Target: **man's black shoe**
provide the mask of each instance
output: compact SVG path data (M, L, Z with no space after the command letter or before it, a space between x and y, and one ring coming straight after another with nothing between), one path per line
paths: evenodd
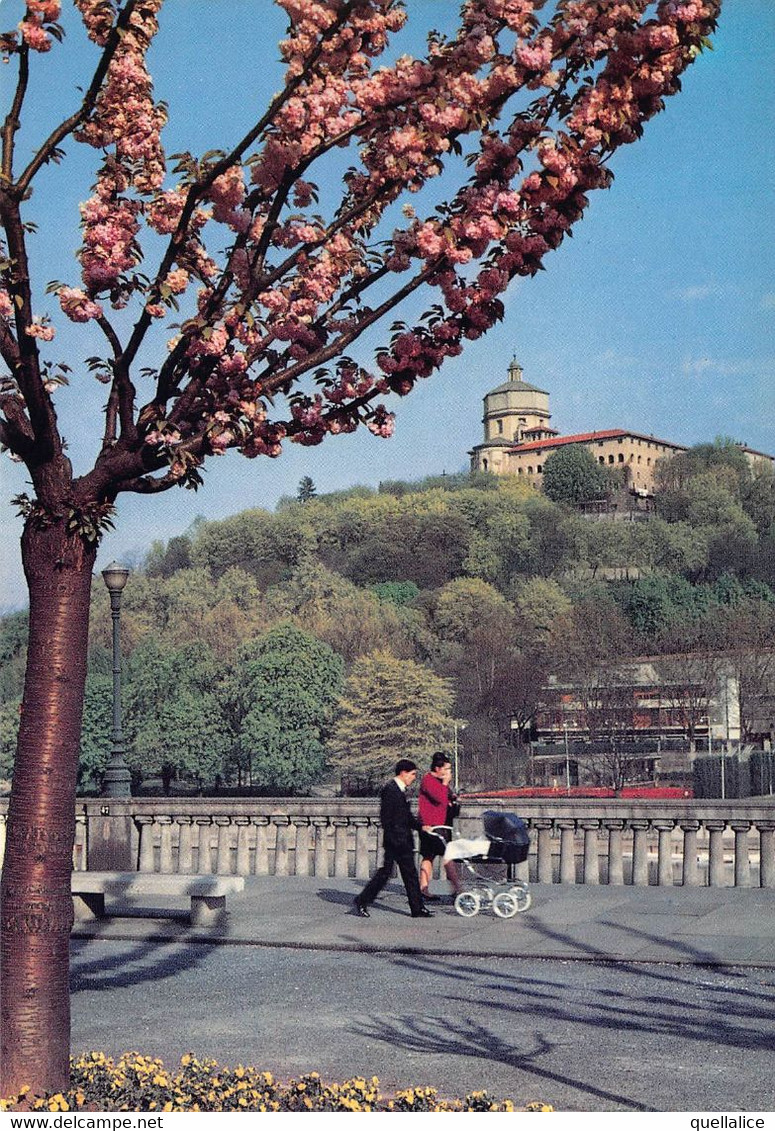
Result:
M432 917L433 914L428 908L424 907L416 912L411 912L411 917L420 917L425 918Z
M354 908L354 913L360 917L366 918L370 917L370 913L365 905L361 903L356 899L353 904Z

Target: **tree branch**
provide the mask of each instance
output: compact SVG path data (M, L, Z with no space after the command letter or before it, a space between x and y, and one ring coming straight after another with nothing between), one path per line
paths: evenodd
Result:
M128 0L126 7L120 11L116 26L111 32L89 87L79 109L56 128L49 136L37 152L14 186L14 192L20 200L27 192L32 180L41 167L49 161L56 147L86 119L93 109L110 63L121 41L122 36L139 1L140 0Z
M11 183L13 171L14 137L20 125L21 110L26 92L29 78L29 49L24 43L19 50L19 75L12 105L4 123L2 135L2 176L7 185Z

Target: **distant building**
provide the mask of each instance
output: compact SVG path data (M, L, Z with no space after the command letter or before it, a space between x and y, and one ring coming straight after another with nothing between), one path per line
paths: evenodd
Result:
M508 380L484 396L484 440L469 452L472 470L522 477L533 487L540 489L545 462L555 452L569 445L584 445L601 465L624 470L627 487L637 495L650 496L654 491L656 466L659 460L687 450L685 446L636 431L612 429L562 436L550 425L549 393L523 380L521 367L514 359L508 368ZM742 447L753 467L775 467L775 457Z
M740 690L735 676L724 658L689 654L626 658L607 669L588 673L588 678L574 683L550 676L534 721L538 740L533 749L533 784L547 785L570 774L572 784L604 784L614 766L628 783L689 780L695 755L738 748L741 740Z

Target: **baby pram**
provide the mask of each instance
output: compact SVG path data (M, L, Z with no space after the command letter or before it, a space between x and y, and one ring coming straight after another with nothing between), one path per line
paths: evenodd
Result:
M527 860L529 848L529 835L524 821L514 814L496 811L486 811L483 815L484 836L480 838L451 840L448 844L442 860L448 872L454 871L456 884L459 889L454 905L458 914L465 917L474 917L481 910L491 908L496 915L502 918L509 918L530 908L532 899L527 882L509 876L512 866Z

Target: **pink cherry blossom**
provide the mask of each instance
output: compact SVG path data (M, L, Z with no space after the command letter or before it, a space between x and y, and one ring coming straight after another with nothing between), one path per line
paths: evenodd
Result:
M25 333L29 336L47 342L52 341L55 336L55 328L43 320L32 323L25 327Z
M26 19L19 24L20 29L25 43L31 50L42 53L49 51L51 47L52 43L51 37L42 24L33 19Z
M57 293L61 308L68 318L77 323L82 323L102 317L103 313L102 308L99 304L92 301L81 288L61 287Z

